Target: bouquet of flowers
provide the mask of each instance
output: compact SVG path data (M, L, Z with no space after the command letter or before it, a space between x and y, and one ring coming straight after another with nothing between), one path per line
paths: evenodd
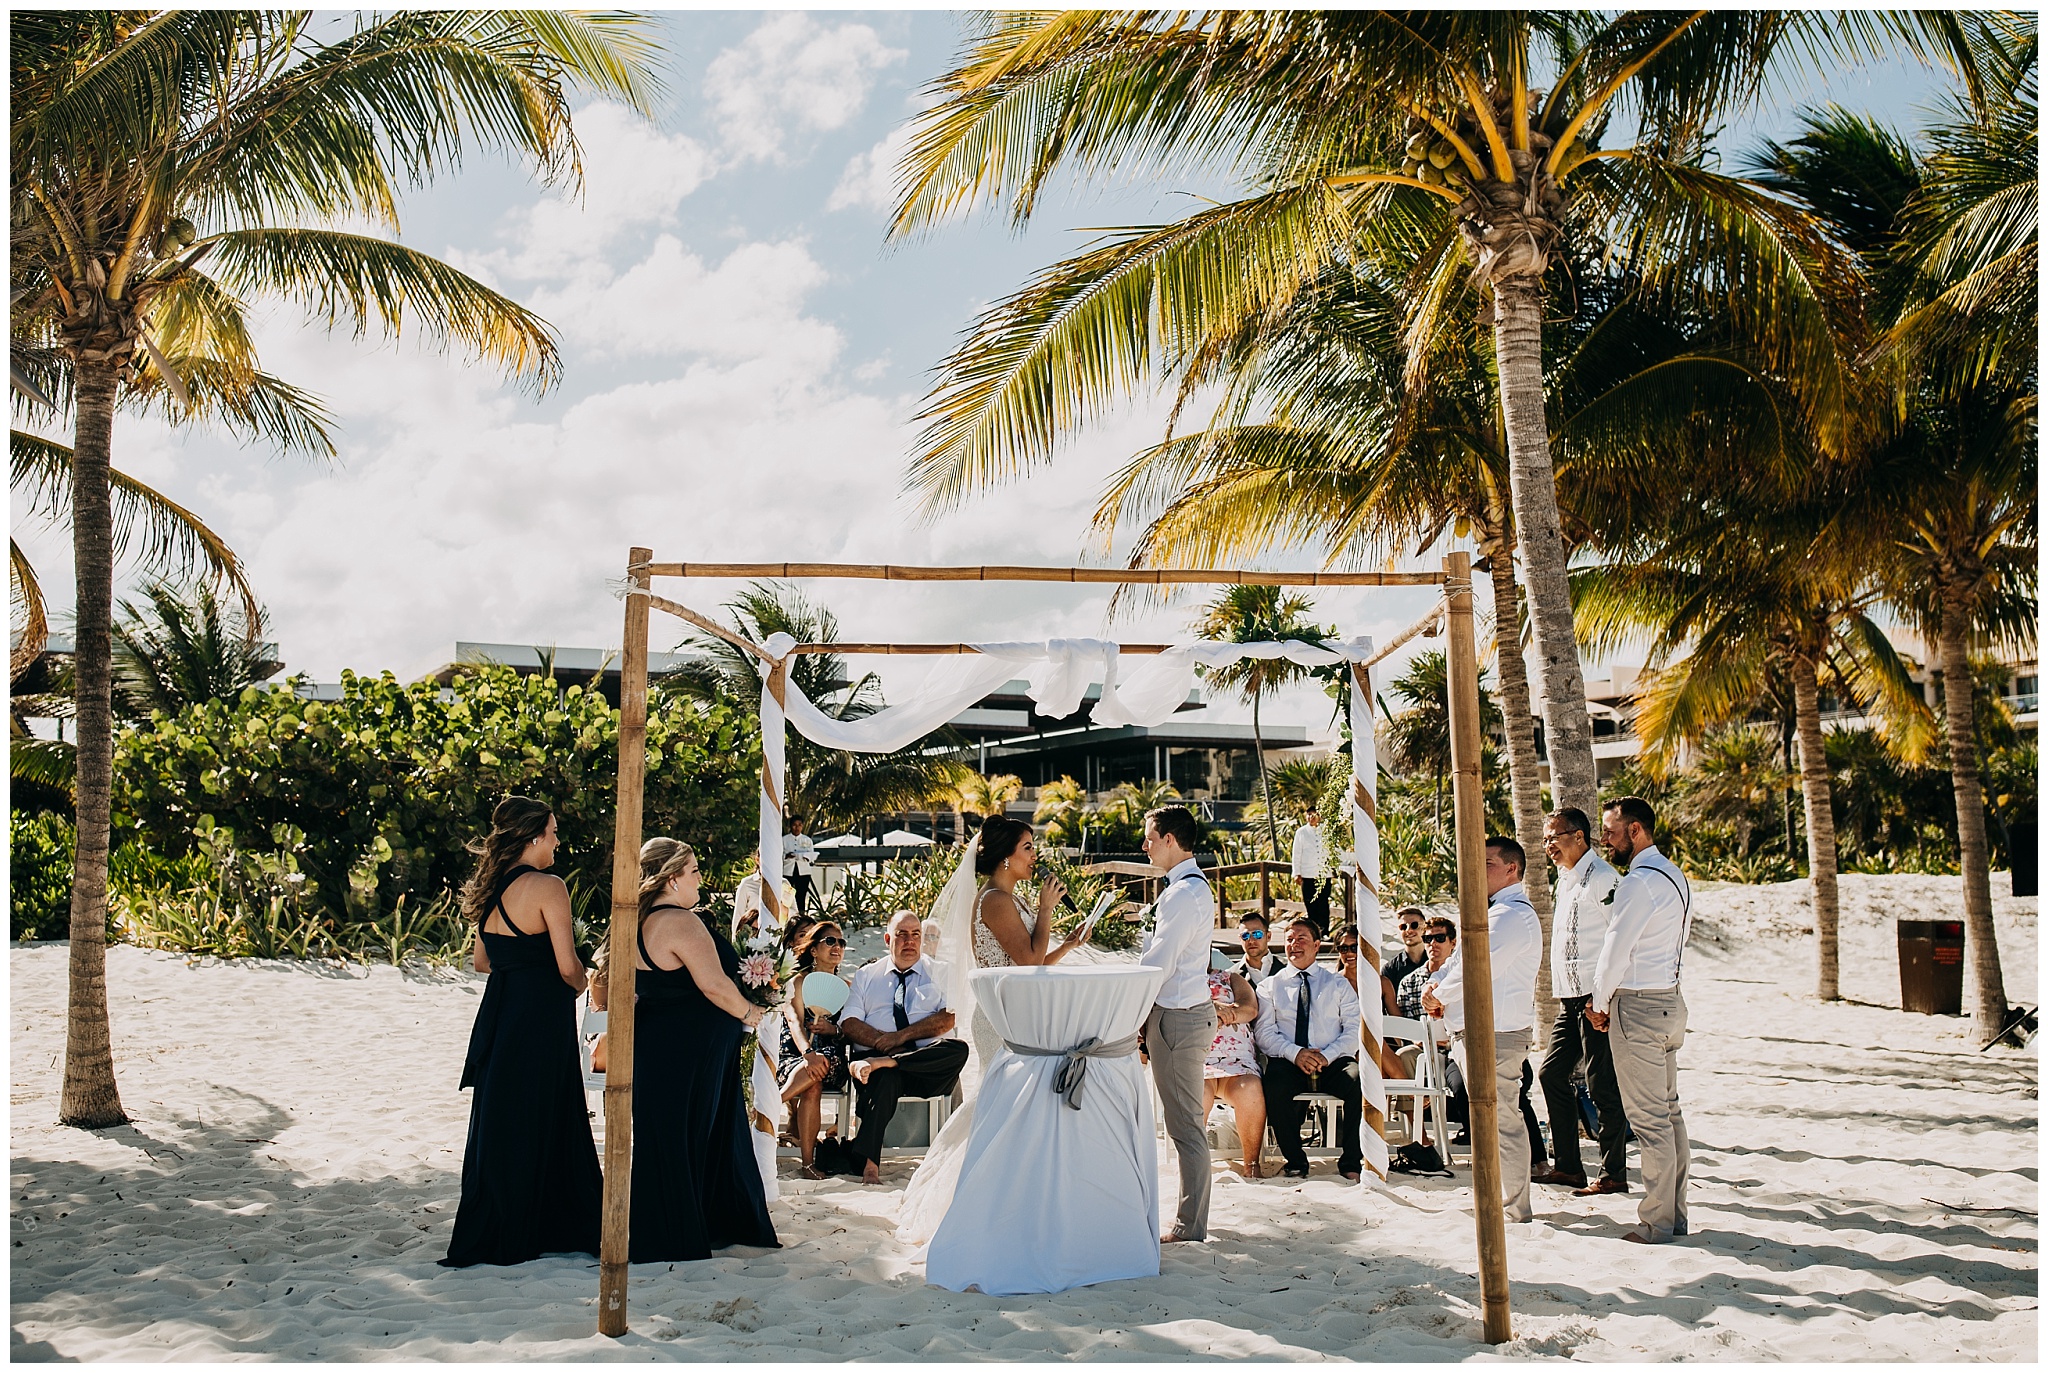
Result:
M795 958L773 933L765 933L748 940L741 957L738 983L745 996L755 1004L770 1009L780 1006L788 997L795 974Z

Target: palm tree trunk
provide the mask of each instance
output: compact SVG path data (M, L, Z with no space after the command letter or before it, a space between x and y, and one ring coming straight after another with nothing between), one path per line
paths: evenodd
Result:
M1261 693L1255 691L1252 696L1252 724L1254 732L1255 749L1261 792L1264 801L1270 848L1274 862L1278 860L1277 829L1263 747L1263 740L1260 722L1260 707Z
M110 364L77 361L72 513L75 571L76 844L70 919L68 1004L65 1071L60 1103L60 1123L91 1129L126 1123L112 1064L105 969L111 774L111 615L112 535L109 483L111 432L118 380Z
M1988 1044L2003 1028L2007 1007L1989 889L1989 857L1974 722L1974 686L1966 655L1965 630L1971 619L1967 593L1958 586L1944 587L1940 636L1944 697L1962 875L1966 936L1970 946L1976 1043Z
M1539 279L1513 276L1494 279L1495 347L1508 449L1514 518L1541 676L1553 800L1558 807L1578 807L1590 816L1598 814L1598 788L1583 676L1575 635L1554 472L1548 447L1541 351L1542 298Z
M1538 1031L1555 1023L1558 1007L1553 995L1549 957L1552 920L1551 870L1542 843L1544 814L1529 688L1520 641L1520 601L1512 564L1512 543L1503 537L1487 553L1494 594L1496 665L1508 750L1511 791L1517 837L1526 855L1525 890L1540 918L1543 943L1536 986Z
M1839 913L1837 872L1838 858L1832 814L1831 781L1826 761L1824 739L1819 715L1816 667L1811 659L1798 655L1791 662L1800 756L1800 773L1805 808L1808 854L1818 947L1818 997L1825 1002L1839 999Z

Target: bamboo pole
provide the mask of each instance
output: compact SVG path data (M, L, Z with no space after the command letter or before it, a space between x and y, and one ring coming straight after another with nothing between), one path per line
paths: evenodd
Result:
M1412 586L1441 584L1443 575L1435 572L1279 572L1229 569L1103 568L998 565L980 566L926 566L817 563L649 563L640 569L651 576L738 579L781 578L840 578L927 582L950 581L1021 581L1128 584L1134 585L1229 584L1327 587L1340 586Z
M1478 679L1469 554L1453 551L1446 560L1448 639L1448 686L1462 974L1467 1089L1472 1143L1473 1196L1479 1261L1484 1339L1496 1345L1511 1339L1511 1329L1498 1122L1498 1111L1516 1107L1496 1100L1495 1031L1485 881L1485 816L1482 790Z
M636 948L644 789L649 609L646 597L629 595L626 600L621 671L617 798L614 841L610 937L606 1083L604 1088L605 1138L598 1326L600 1333L614 1338L626 1334L630 1209ZM633 548L629 556L628 578L644 590L649 579L642 566L652 557L651 549Z

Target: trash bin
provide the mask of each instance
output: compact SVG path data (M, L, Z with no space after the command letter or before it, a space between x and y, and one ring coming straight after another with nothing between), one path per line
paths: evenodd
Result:
M2020 822L2010 825L2012 896L2033 896L2038 895L2039 837L2036 822Z
M1910 1012L1943 1015L1960 1015L1962 1011L1964 928L1961 921L1898 920L1897 929L1903 1009Z

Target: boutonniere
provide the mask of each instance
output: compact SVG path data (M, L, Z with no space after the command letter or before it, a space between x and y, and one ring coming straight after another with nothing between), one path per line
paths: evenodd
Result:
M1601 899L1601 904L1612 907L1618 887L1614 886L1610 886L1605 894Z

